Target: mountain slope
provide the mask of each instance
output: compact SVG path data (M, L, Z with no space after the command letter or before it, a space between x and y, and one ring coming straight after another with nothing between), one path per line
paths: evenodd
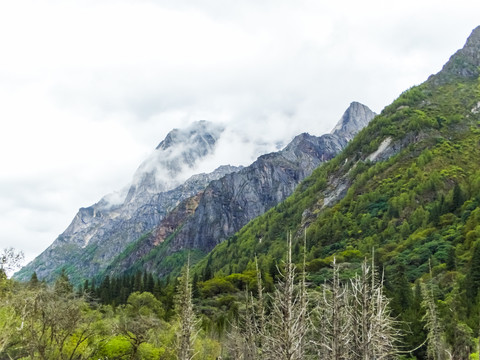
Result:
M204 121L200 121L183 130L172 130L151 155L139 166L128 189L118 194L110 194L101 199L98 203L86 208L81 208L65 231L40 255L16 274L15 278L27 281L35 270L39 278L49 281L56 278L63 267L69 272L73 281L77 281L94 276L103 269L132 242L153 229L177 204L204 189L210 181L221 177L230 172L239 170L239 168L228 166L221 167L210 174L201 174L185 180L185 174L193 170L197 162L214 151L215 144L224 129L220 126Z
M54 280L63 269L69 274L72 281L77 282L87 278L100 277L105 273L118 274L141 266L151 270L159 265L158 261L139 260L160 245L163 252L170 255L188 248L206 252L254 218L290 195L298 183L322 162L333 157L345 146L349 137L376 114L359 103L352 103L335 132L319 138L305 134L298 136L282 152L262 156L250 170L242 172L239 177L225 177L242 169L224 165L212 173L196 175L185 181L185 174L193 171L197 163L214 151L216 143L223 131L223 127L204 121L196 122L187 129L171 131L150 156L138 168L128 189L118 194L107 195L99 202L87 208L81 208L67 229L39 256L15 275L18 280L27 280L35 270L39 278L49 281ZM168 267L161 267L156 273L163 275L168 272Z
M350 137L368 123L375 115L367 106L354 102L349 107L332 133L318 137L307 134L298 135L281 151L261 156L251 165L213 181L200 193L180 204L178 208L166 217L153 232L130 248L129 252L123 253L107 269L106 274L113 276L125 271L146 270L160 276L166 275L183 264L186 252L192 250L200 257L240 229L250 221L282 201L293 192L296 186L320 164L334 157L344 148Z
M400 265L404 266L408 280L413 281L428 272L430 258L434 273L446 283L441 285L449 290L468 268L474 246L480 237L480 87L478 68L480 64L480 27L474 30L463 48L452 57L440 72L421 85L407 90L359 133L340 155L320 167L300 185L291 197L249 224L227 241L217 246L196 268L197 274L227 274L252 268L252 257L258 256L261 269L274 275L275 263L283 256L285 240L288 232L293 232L297 241L297 257L306 228L308 267L312 280L321 283L335 254L338 262L356 263L375 248L378 263L384 265L387 278L393 276ZM455 269L462 270L448 274Z

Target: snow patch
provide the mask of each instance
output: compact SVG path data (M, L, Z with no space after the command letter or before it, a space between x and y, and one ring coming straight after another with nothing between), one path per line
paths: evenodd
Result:
M392 138L391 137L387 137L379 146L378 149L367 157L367 160L374 161L378 158L378 156L382 154L388 147L391 143L392 142Z

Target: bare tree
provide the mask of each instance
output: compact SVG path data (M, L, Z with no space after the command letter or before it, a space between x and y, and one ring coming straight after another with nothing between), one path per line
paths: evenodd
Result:
M180 326L177 334L178 340L178 344L177 355L179 360L191 360L194 356L194 352L193 345L196 332L195 328L197 323L195 314L193 309L192 292L192 286L190 278L190 256L188 256L187 264L183 268L177 289L177 312L180 322Z
M280 279L274 292L271 314L267 326L267 333L265 340L264 352L267 359L284 360L292 360L303 359L305 355L304 338L308 331L308 322L305 320L307 316L307 301L303 298L305 294L302 289L297 286L295 279L296 274L295 267L292 261L292 249L291 236L288 236L288 244L287 257L283 269L280 273Z
M1 251L0 256L0 273L4 273L6 275L14 271L21 266L21 264L24 259L24 253L21 251L17 251L12 247L8 248L5 248Z
M319 318L314 343L316 347L319 358L337 360L345 360L350 358L350 345L352 334L351 324L347 306L349 294L346 287L340 285L339 268L334 257L333 265L333 277L329 284L325 283L315 311Z
M247 287L245 294L245 306L241 309L239 318L231 324L231 328L227 334L227 347L232 358L238 360L260 360L264 358L263 349L263 345L265 341L266 332L265 327L266 322L265 317L265 306L263 294L263 284L260 270L259 270L257 258L255 257L257 284L257 299L255 299Z
M423 298L422 305L425 310L424 320L425 322L425 328L427 331L427 354L430 359L437 360L446 360L451 358L450 352L447 345L444 334L444 330L439 317L433 289L433 285L431 279L431 268L430 271L430 281L423 283L421 289Z
M383 293L383 277L378 281L373 262L373 254L372 256L372 263L370 267L366 260L362 263L360 275L357 275L351 282L351 315L353 329L354 339L352 346L353 354L351 358L360 360L383 359L393 359L398 352L396 345L398 342L400 334L395 321L390 313L389 305L389 301Z

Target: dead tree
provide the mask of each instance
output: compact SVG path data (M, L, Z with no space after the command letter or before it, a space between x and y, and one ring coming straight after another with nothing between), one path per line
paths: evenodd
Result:
M430 280L427 282L422 284L421 290L423 299L422 306L425 310L424 320L425 322L425 328L427 331L427 354L429 359L438 360L446 360L451 358L450 352L447 345L444 334L444 330L439 318L431 277L431 269L430 271Z
M354 336L354 340L351 348L353 352L351 359L365 360L378 359L393 359L398 353L397 345L400 335L396 325L396 321L391 316L389 306L389 301L383 293L383 277L378 281L372 257L372 264L369 266L366 260L362 263L361 273L354 278L351 282L351 303L349 304L352 322L352 332Z
M304 359L305 353L304 338L308 332L307 311L307 303L305 291L295 282L296 270L292 260L292 252L291 235L288 240L287 258L279 277L280 279L276 286L272 299L272 305L271 314L267 326L264 349L265 358L275 360L296 360Z
M322 293L319 298L315 309L318 319L315 333L315 337L312 341L315 345L318 357L323 359L340 360L345 360L350 359L350 346L352 335L351 324L347 306L349 294L346 287L340 285L339 268L334 257L333 266L333 276L331 282L324 284Z
M192 294L192 286L190 278L190 257L188 257L187 263L183 268L177 289L177 313L179 318L180 326L177 334L178 342L177 355L179 360L189 360L193 358L194 354L193 344L196 333L196 316L193 309Z

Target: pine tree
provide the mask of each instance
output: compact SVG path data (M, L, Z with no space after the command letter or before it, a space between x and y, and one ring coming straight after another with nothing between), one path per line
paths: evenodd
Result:
M474 248L472 257L469 266L466 279L466 293L468 300L469 298L472 305L477 296L480 285L480 243L477 243Z
M29 282L29 286L32 288L34 288L38 286L39 282L36 272L33 272Z

